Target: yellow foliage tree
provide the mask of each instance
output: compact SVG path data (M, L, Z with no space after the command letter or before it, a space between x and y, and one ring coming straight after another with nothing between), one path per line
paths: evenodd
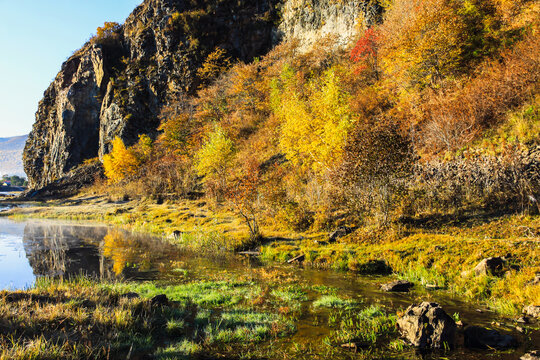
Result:
M218 47L211 53L208 56L202 65L197 71L197 74L202 82L210 82L217 78L221 73L227 70L231 67L231 63L230 58L226 56L226 50Z
M199 176L205 176L210 177L223 175L231 162L234 154L234 145L232 140L231 140L220 126L216 125L213 131L208 136L202 147L196 154L196 169Z
M102 44L111 44L120 39L120 35L122 27L119 23L115 22L105 22L102 27L98 27L95 35L92 40L95 42Z
M305 169L312 169L317 172L322 173L339 163L347 136L354 122L354 118L349 106L349 94L340 87L338 77L334 68L326 71L319 77L313 79L302 89L296 88L294 71L288 67L283 72L280 82L274 82L271 96L274 113L279 119L281 124L279 144L289 160Z
M139 152L132 148L126 148L122 140L117 136L113 141L113 148L110 154L105 155L103 159L103 164L106 176L110 182L115 183L137 174L137 172L142 164L144 159L141 155L148 154L149 151L148 146L149 137L145 135L140 137L139 143L137 147L142 150Z

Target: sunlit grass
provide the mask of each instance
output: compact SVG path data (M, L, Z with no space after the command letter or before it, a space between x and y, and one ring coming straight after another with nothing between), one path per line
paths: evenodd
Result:
M335 295L324 295L318 299L313 302L313 308L336 308L351 309L356 307L360 304L357 300L349 299L344 299Z

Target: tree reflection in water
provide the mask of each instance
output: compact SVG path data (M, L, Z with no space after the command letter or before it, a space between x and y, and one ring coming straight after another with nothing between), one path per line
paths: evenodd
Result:
M154 279L158 273L169 270L167 264L174 260L178 255L171 246L149 236L133 234L128 232L103 226L91 226L42 221L28 222L24 230L23 242L27 257L35 275L60 278L67 278L82 275L103 279L123 278L128 279Z

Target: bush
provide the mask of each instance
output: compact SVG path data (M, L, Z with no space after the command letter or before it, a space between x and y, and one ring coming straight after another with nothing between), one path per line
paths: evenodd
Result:
M113 45L121 39L121 35L122 27L119 23L113 22L105 22L103 26L97 28L96 35L92 39L93 43L104 45Z
M414 157L411 142L406 133L405 136L396 124L377 123L379 124L359 124L352 132L344 151L344 160L339 171L334 175L341 193L350 211L359 215L374 215L382 225L388 225L393 209L399 201L399 197L404 189L407 179L410 175Z

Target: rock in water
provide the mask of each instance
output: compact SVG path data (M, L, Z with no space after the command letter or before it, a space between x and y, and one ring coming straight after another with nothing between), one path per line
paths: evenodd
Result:
M435 303L424 302L418 305L416 304L409 306L404 315L396 322L402 337L415 346L423 349L430 348L436 348L453 347L455 343L456 323L439 305Z
M414 286L411 282L404 280L398 280L382 285L381 288L382 291L391 292L407 292L408 290Z
M540 360L540 351L532 351L527 353L520 358L520 360Z
M505 262L503 258L499 257L491 257L482 260L474 269L474 273L478 276L483 275L494 275L498 276L498 275L502 274L504 265Z
M488 329L478 326L470 326L465 329L464 334L464 338L465 346L470 348L485 349L493 348L494 349L503 349L513 347L516 345L516 340L512 336L508 335L501 335L497 330Z

